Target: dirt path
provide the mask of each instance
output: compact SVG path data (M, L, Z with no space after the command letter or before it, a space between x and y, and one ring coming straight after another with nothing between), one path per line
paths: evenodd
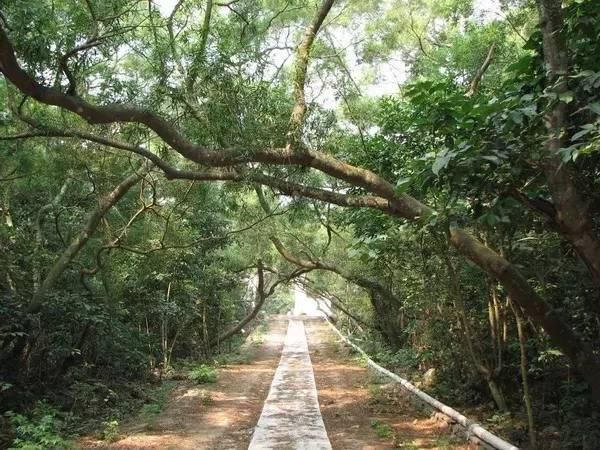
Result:
M307 319L305 324L322 414L333 450L351 450L356 449L367 450L400 448L405 449L469 449L468 445L453 438L434 420L417 411L412 405L410 397L397 387L373 384L367 369L352 360L347 350L338 341L337 337L322 319Z
M127 449L210 449L235 449L246 450L266 398L272 378L279 361L288 323L287 317L282 316L271 319L266 332L259 347L253 350L252 360L247 364L236 364L220 367L217 383L210 385L184 385L175 389L164 411L154 419L150 429L147 424L132 424L123 428L124 437L111 444L88 440L81 443L81 448L118 450Z
M271 318L267 331L249 363L220 367L218 381L212 385L182 385L175 389L164 411L149 423L133 423L123 428L121 438L112 444L88 439L80 442L82 449L208 449L247 450L252 441L252 449L312 449L331 448L335 450L370 449L467 449L467 445L457 444L434 421L419 414L404 395L372 384L367 370L351 359L346 349L337 342L337 337L321 319L302 318L292 321L293 334L290 347L284 353L275 379L289 322L288 317ZM271 386L273 401L265 403ZM305 352L307 340L309 353Z

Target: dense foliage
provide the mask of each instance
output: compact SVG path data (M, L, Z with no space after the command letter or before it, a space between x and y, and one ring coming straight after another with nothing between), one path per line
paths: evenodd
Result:
M382 363L421 382L443 400L489 418L518 445L542 448L593 448L600 437L598 398L600 331L599 148L600 138L600 8L595 0L566 1L528 0L501 1L496 12L482 15L471 2L458 0L334 2L316 3L302 0L141 2L137 1L0 1L0 99L0 390L1 436L17 447L28 440L42 446L65 446L76 417L97 416L108 436L114 433L110 404L144 398L139 383L167 377L179 363L196 382L214 381L213 356L232 348L232 336L242 333L261 307L271 312L288 311L291 280L329 305L346 332L361 339ZM388 96L389 73L401 59L404 77Z

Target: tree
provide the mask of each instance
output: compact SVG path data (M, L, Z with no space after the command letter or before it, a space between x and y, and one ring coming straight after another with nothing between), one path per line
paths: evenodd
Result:
M57 106L80 117L91 125L112 124L138 124L155 133L163 142L189 161L211 169L195 170L179 169L149 150L134 144L109 141L103 143L144 156L163 170L168 178L183 178L201 180L227 180L259 183L273 187L286 194L301 195L344 206L376 208L394 216L410 220L421 219L435 214L433 210L406 193L396 193L393 185L370 170L345 163L324 152L312 149L298 139L306 111L304 87L309 58L314 38L333 5L332 1L323 1L298 48L294 87L294 104L286 146L282 148L247 148L232 147L213 150L205 145L198 144L161 115L146 109L115 103L99 106L77 94L72 85L65 94L59 87L49 87L36 81L33 76L23 69L17 59L15 50L3 26L0 32L0 68L5 77L22 93L43 104ZM556 344L569 358L590 384L597 396L600 391L600 364L591 347L576 334L558 313L532 287L514 265L459 227L451 227L450 242L463 255L499 281L511 297L536 324L542 326ZM368 195L351 195L282 180L251 168L257 163L267 168L273 166L295 166L311 168L370 193ZM62 134L68 136L74 132L61 130ZM97 142L102 141L96 137L91 137Z

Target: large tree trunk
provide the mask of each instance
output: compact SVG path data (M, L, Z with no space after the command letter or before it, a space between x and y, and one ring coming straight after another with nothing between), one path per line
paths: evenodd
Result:
M394 350L401 348L405 342L405 340L402 335L402 330L399 325L397 310L398 310L398 304L392 302L382 293L371 289L370 296L371 304L376 313L375 320L385 340Z
M543 164L544 170L556 211L552 218L558 229L571 244L592 275L595 281L600 284L600 241L594 231L588 202L584 200L578 191L572 171L568 164L564 164L558 152L560 149L568 146L567 137L568 117L569 113L567 104L559 98L568 90L568 55L566 43L562 35L563 22L561 0L537 0L543 39L544 60L546 72L546 85L557 97L556 103L545 116L545 121L548 132L548 138L546 142L546 153Z

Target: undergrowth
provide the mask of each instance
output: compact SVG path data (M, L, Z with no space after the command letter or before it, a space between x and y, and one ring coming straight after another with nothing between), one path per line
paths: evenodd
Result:
M66 423L57 410L46 402L41 401L36 403L29 415L17 414L10 411L5 413L9 423L14 427L14 438L10 449L44 450L47 449L66 449L75 448L73 442L65 432Z
M393 431L391 427L387 424L380 422L382 421L376 420L371 420L370 426L376 431L377 436L382 439L387 438L389 438L393 436Z
M164 381L161 385L154 390L152 394L152 400L144 405L142 407L139 414L140 419L144 422L145 428L149 430L154 428L156 418L165 408L168 402L170 392L172 391L176 384L174 381Z
M73 368L69 374L69 383L46 390L45 397L25 407L6 411L0 415L0 448L37 450L76 448L75 438L80 435L92 435L107 442L112 442L118 439L121 425L130 417L137 417L147 431L154 429L156 419L167 405L170 393L178 383L173 379L164 379L158 383L147 378L138 380L90 378L83 368ZM217 366L233 364L246 364L254 358L257 349L264 340L266 325L262 324L256 327L246 339L240 336L227 344L227 351L216 355L209 361L180 361L178 372L187 380L200 384L215 383L218 378ZM209 391L203 391L199 400L203 406L210 406L214 401ZM12 393L14 386L9 383L0 382L0 394ZM12 394L15 399L19 394Z
M216 370L213 366L205 364L199 364L188 371L187 375L188 379L197 383L202 384L209 383L213 383L217 381L218 375Z

